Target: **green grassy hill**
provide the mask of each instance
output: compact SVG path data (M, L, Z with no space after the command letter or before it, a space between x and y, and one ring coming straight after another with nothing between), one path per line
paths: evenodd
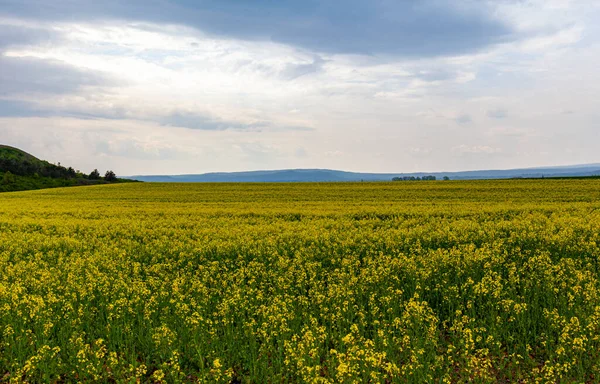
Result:
M20 149L4 145L0 145L0 192L5 192L29 190L62 187L84 185L105 184L111 182L127 182L130 180L117 179L108 181L98 176L88 175L75 170L71 167L65 167L60 164L56 165L40 159Z

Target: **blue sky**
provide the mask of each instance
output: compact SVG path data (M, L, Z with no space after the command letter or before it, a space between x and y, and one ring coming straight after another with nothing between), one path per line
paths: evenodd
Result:
M600 58L600 1L536 0L457 1L443 0L251 1L233 0L177 1L0 0L0 142L23 148L43 158L83 169L112 168L119 174L189 173L286 168L332 168L356 171L393 172L482 169L600 162L599 128L600 76L596 68Z

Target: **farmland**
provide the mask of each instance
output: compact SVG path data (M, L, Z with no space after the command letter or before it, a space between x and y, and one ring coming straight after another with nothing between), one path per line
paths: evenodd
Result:
M309 383L536 382L600 382L600 180L507 180L458 182L295 184L121 184L0 194L0 382L137 382Z

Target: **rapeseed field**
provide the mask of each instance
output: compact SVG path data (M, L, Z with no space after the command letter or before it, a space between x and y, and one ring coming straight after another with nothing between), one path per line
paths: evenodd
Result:
M600 180L510 180L455 182L301 184L126 184L0 194L0 382L283 383L491 383L502 382L569 383L600 382Z

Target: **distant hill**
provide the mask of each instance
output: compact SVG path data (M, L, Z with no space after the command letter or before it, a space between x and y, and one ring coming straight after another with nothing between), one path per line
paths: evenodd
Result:
M37 163L44 163L42 161L32 155L21 150L10 146L0 144L0 158L7 159L12 158L20 161L24 161L26 160Z
M439 179L446 176L453 180L494 179L521 178L566 177L581 177L600 176L600 164L586 164L588 165L565 166L500 170L489 170L454 172L428 172L406 173L361 173L322 169L298 169L220 173L214 173L179 175L161 175L137 176L125 177L137 180L151 182L332 182L355 181L389 181L396 177L412 177L434 176Z
M20 149L4 145L0 145L0 192L6 192L82 185L105 184L109 182L132 182L128 179L112 179L111 177L107 180L93 173L87 175L72 168L53 164L38 158Z

